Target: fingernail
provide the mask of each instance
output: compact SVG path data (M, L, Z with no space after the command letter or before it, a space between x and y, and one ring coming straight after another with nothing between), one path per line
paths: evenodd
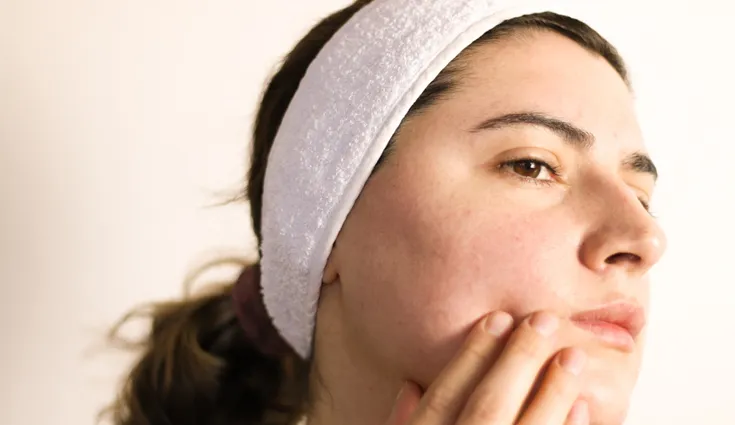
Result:
M485 330L489 333L495 336L499 337L504 335L508 331L509 331L513 324L513 319L511 315L507 313L503 312L495 312L488 316L485 320Z
M587 402L583 400L577 400L570 411L568 423L571 425L588 425L589 421L589 407Z
M555 332L559 325L559 321L557 317L548 313L544 312L540 312L535 314L531 319L530 323L533 328L539 333L544 336L548 337Z
M395 401L396 403L400 400L402 395L405 390L406 386L406 385L405 381L401 386L399 391L396 396Z
M406 387L405 381L401 386L401 387L396 397L391 410L387 424L393 424L398 423L398 416L400 413L401 406L400 405L401 398L403 394Z
M564 350L561 355L560 362L561 367L573 375L579 375L583 369L585 365L587 357L583 351L578 349L573 348Z

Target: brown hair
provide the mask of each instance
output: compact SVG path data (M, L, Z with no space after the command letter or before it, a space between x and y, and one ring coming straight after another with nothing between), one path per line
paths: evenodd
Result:
M114 425L286 425L298 419L308 406L309 362L301 359L289 348L277 354L266 353L238 321L232 297L233 282L181 300L153 304L127 315L110 335L118 340L120 326L132 317L143 316L152 321L149 335L139 344L142 354L128 375L116 400L106 412ZM255 122L253 138L252 162L248 175L245 196L250 202L254 232L261 243L261 212L264 180L268 155L286 109L309 65L324 45L336 31L370 0L360 0L320 21L293 49L265 88ZM451 93L456 86L456 75L462 71L466 53L481 44L518 33L520 29L550 30L566 36L590 51L602 56L628 82L624 63L614 48L592 29L577 20L549 13L541 13L509 20L488 32L454 61L431 83L408 113L406 120ZM254 307L243 320L263 321L261 309ZM391 152L392 141L379 164ZM258 287L257 278L246 283ZM271 325L263 332L275 333Z

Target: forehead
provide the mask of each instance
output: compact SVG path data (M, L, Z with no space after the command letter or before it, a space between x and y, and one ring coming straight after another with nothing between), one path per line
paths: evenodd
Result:
M625 81L602 56L586 49L567 37L548 30L531 30L480 45L468 53L456 78L457 90L447 106L469 119L482 119L488 116L521 111L535 111L551 115L570 122L592 133L599 142L612 142L617 147L629 151L642 149L643 142L635 112L633 96Z

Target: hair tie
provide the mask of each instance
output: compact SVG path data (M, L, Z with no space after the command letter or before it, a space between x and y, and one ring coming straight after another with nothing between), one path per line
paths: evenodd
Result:
M232 291L232 297L237 318L241 328L249 341L262 353L266 355L278 357L291 351L288 345L279 334L267 313L260 290L260 266L256 264L244 268L234 285Z

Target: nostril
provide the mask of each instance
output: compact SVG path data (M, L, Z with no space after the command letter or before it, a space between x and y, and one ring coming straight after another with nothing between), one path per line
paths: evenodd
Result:
M632 263L637 264L641 262L641 257L635 254L629 253L618 253L608 257L605 261L606 263L611 265L618 264L624 262L628 262Z

